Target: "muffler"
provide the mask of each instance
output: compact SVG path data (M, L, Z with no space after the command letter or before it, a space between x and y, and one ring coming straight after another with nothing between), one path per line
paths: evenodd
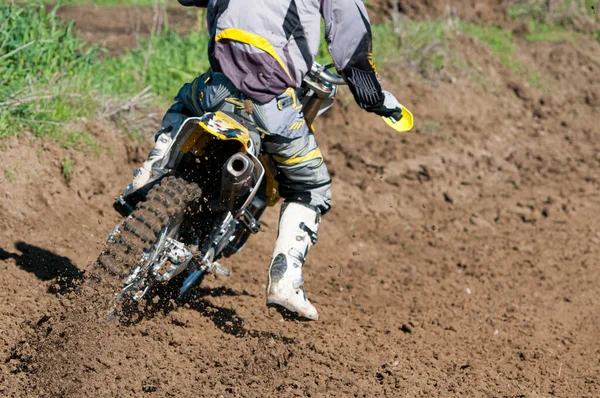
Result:
M236 153L227 160L223 169L222 175L221 186L220 201L228 211L232 211L244 201L253 184L253 178L254 164L249 157L241 153Z

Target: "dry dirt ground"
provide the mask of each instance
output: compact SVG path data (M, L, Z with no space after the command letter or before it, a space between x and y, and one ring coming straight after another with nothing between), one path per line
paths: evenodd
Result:
M320 121L317 135L333 176L334 209L325 217L318 244L313 249L306 265L307 290L322 318L316 323L287 322L264 306L266 272L276 231L277 210L266 213L264 232L254 237L245 250L225 263L234 270L231 278L210 277L187 304L179 308L166 304L140 322L127 326L105 322L107 292L88 281L74 294L71 287L89 274L104 237L118 220L110 204L148 148L137 148L117 131L95 122L85 126L106 149L101 155L75 152L75 173L68 184L60 174L60 161L66 154L64 149L23 139L7 142L0 156L15 178L0 177L0 395L15 397L291 397L600 397L600 265L600 192L600 43L591 41L576 43L520 43L519 61L538 71L543 78L543 89L535 89L498 62L481 43L459 34L451 46L467 62L462 68L447 67L436 82L423 81L388 64L385 81L417 115L417 130L407 135L392 134L378 118L358 111L345 94L329 117Z

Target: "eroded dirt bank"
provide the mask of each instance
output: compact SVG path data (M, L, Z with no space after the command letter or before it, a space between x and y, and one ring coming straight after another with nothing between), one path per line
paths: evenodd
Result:
M101 289L86 285L81 295L64 294L83 272L89 272L105 235L118 220L109 206L145 152L124 140L119 132L97 125L89 126L110 151L99 156L76 154L74 174L68 185L59 173L64 150L50 145L42 152L24 140L12 142L0 157L16 171L13 183L4 176L0 188L0 281L1 395L20 397L238 396L243 397L297 396L436 397L600 397L600 347L598 341L600 282L599 254L600 102L600 45L596 42L523 44L519 60L542 73L545 89L534 89L493 59L483 45L459 34L453 50L464 55L470 68L451 71L433 84L410 75L390 85L419 118L415 133L393 135L378 118L361 113L342 96L334 115L320 121L317 135L333 176L334 208L324 221L320 238L307 263L307 290L322 315L318 323L285 322L264 307L266 272L276 231L277 211L270 211L265 218L265 232L254 237L244 252L225 263L234 270L231 278L209 278L192 301L179 309L166 304L150 318L126 327L104 322L105 297ZM476 83L471 74L484 74L487 83Z

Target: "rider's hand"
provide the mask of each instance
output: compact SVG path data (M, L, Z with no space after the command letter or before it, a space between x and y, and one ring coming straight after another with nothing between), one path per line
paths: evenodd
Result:
M384 90L383 92L385 97L383 104L378 108L373 110L373 112L380 116L385 117L390 117L397 121L402 118L402 106L399 102L394 95L389 92Z

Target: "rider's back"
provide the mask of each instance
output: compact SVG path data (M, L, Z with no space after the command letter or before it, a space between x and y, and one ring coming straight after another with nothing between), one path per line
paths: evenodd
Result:
M208 6L209 29L214 38L214 51L211 55L211 63L214 69L224 72L239 89L258 101L267 101L291 87L297 87L312 64L319 45L320 36L320 0L231 0L210 2Z
M342 74L359 106L365 110L385 116L396 113L399 106L395 97L388 106L372 59L370 22L363 0L178 0L182 5L208 8L208 25L212 37L209 54L213 71L222 72L243 93L258 102L267 103L289 88L299 87L305 74L310 68L318 47L320 36L320 20L322 15L325 26L325 35L337 71Z

